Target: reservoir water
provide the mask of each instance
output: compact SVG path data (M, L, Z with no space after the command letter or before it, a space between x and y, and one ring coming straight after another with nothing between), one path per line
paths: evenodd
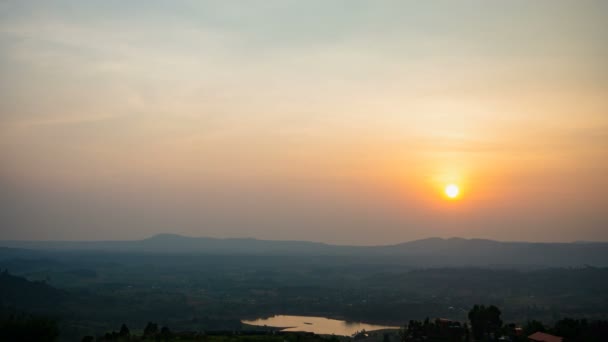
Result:
M357 332L362 330L369 331L385 329L399 329L399 327L378 325L355 322L350 322L322 317L304 316L276 315L271 317L252 320L243 320L242 322L246 324L258 326L266 326L279 328L283 331L311 332L317 334L332 334L346 336L351 336Z

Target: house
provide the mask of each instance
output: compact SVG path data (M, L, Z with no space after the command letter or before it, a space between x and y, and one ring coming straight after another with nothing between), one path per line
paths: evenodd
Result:
M533 334L528 336L529 341L536 342L563 342L563 337L561 337L541 332L537 332Z

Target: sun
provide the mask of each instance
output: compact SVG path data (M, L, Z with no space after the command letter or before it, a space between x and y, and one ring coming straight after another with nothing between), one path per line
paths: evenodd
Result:
M445 193L448 198L453 199L457 198L460 192L459 188L457 185L453 184L450 184L445 187Z

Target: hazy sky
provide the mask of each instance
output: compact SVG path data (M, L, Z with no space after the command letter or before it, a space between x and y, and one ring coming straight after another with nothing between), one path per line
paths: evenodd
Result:
M0 239L132 239L163 232L199 236L292 239L361 244L391 243L432 236L544 241L608 240L608 1L267 1L0 1ZM460 185L460 199L448 201L442 193L448 183Z

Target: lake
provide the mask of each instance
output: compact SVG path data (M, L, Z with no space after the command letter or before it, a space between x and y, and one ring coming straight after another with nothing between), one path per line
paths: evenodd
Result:
M261 318L254 320L242 320L242 323L259 326L265 326L281 328L282 331L292 331L311 332L317 334L332 334L346 336L351 336L357 332L363 330L370 331L384 329L399 329L399 327L378 325L355 322L350 322L322 317L304 316L278 315L267 318Z

